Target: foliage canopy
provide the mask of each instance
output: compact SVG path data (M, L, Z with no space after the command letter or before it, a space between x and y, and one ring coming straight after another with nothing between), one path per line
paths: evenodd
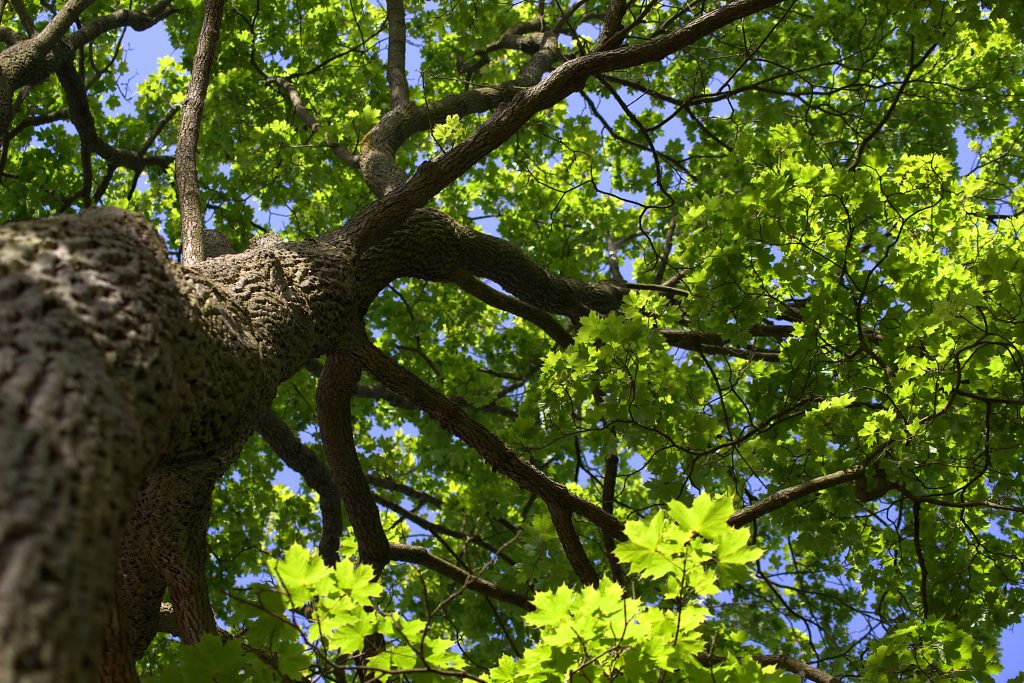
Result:
M234 637L207 636L192 648L161 637L138 664L144 681L408 680L824 680L991 681L999 669L998 637L1024 614L1024 216L1024 129L1024 5L968 0L813 0L668 3L594 0L560 2L233 0L225 6L196 166L208 224L241 249L272 228L288 241L316 238L417 181L427 188L409 200L506 239L547 271L573 279L610 281L622 294L616 311L544 311L472 278L424 276L393 281L370 305L363 319L374 343L551 478L624 523L624 533L562 517L529 489L496 473L419 399L364 375L351 405L352 432L394 559L377 579L348 529L333 568L311 551L322 533L315 481L276 486L288 448L322 462L315 379L322 360L281 384L273 409L290 434L262 427L214 493L208 587L219 623ZM160 226L173 252L181 248L172 160L203 4L160 1L136 28L161 25L183 58L165 58L132 94L120 23L81 42L57 75L17 90L3 147L0 215L10 220L105 204L141 212ZM4 35L11 46L52 21L57 9L44 0L11 0L22 23ZM78 33L120 8L111 0L74 4ZM668 40L717 12L737 12L691 42Z

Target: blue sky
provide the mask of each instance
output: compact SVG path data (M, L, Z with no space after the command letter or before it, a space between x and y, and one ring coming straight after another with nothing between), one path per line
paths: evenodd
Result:
M182 52L172 50L166 35L159 26L143 33L127 32L124 42L129 66L129 91L133 96L136 89L145 77L156 70L158 59L163 56L172 55L180 58ZM1006 631L1002 638L1004 672L996 677L997 683L1005 683L1019 673L1024 673L1024 626L1018 626ZM967 139L958 135L958 143L960 154L958 161L962 169L971 169L975 155L967 149ZM409 62L411 66L410 82L416 83L419 79L418 71L414 65L418 63L418 52L413 45L409 48Z

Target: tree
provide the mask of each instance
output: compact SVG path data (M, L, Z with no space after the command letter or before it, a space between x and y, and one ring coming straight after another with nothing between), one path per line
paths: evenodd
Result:
M1022 244L1024 9L1014 2L765 0L668 4L617 0L564 3L237 1L120 6L108 0L11 1L0 35L1 216L0 291L0 681L265 680L838 680L994 680L1000 633L1021 620L1024 492L1024 248ZM128 103L124 32L161 30L185 56L165 59ZM298 493L274 479L285 467L301 476Z

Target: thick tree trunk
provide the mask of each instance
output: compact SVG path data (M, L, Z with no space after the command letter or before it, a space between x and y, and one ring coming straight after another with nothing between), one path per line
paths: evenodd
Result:
M105 638L109 649L102 668L110 679L150 641L164 585L170 586L181 630L189 641L213 626L202 575L210 489L229 465L278 383L314 353L324 339L314 321L313 298L333 289L316 272L343 272L343 256L327 268L310 266L299 249L268 248L213 260L191 271L170 263L152 227L126 212L108 209L83 214L0 226L0 467L5 484L0 489L0 683L94 681ZM121 574L121 613L112 612L117 574ZM335 314L324 322L340 323Z
M615 308L623 293L613 286L575 282L547 274L505 241L468 230L437 211L415 210L400 224L381 226L371 234L348 229L296 244L263 239L247 252L209 259L191 268L170 263L154 230L140 218L119 210L101 209L81 214L0 226L0 467L6 484L0 488L0 682L67 683L134 681L133 663L154 636L164 588L170 591L179 635L188 643L214 628L204 575L210 494L271 400L278 384L316 355L341 352L362 335L362 315L378 292L397 276L443 279L490 278L531 306L566 314ZM481 454L498 469L518 472L518 456L491 436ZM531 469L527 484L544 485L568 501L569 494Z

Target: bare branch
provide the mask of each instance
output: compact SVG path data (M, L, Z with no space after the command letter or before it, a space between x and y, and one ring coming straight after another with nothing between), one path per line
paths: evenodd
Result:
M597 506L570 493L564 485L553 480L520 456L509 446L465 413L454 403L384 354L365 338L352 340L352 351L362 362L365 368L393 390L403 394L421 406L423 410L448 430L476 450L487 464L525 490L532 492L549 504L560 507L568 512L579 514L602 528L606 528L618 538L624 538L620 521Z
M394 501L379 495L374 495L374 500L382 506L393 511L401 517L426 530L437 536L446 536L459 539L469 544L476 545L498 556L509 565L515 565L516 561L504 553L500 549L475 535L460 531L427 519L405 508Z
M390 556L392 560L406 562L419 565L430 569L457 582L478 593L516 606L528 611L532 611L533 607L527 597L480 578L430 553L424 548L402 544L390 544Z
M387 0L388 47L386 72L389 85L391 109L397 109L409 103L409 88L406 69L406 26L405 9L403 0Z
M864 467L858 466L820 476L797 485L780 490L766 496L730 516L728 522L731 526L740 527L750 523L763 516L781 508L798 499L826 489L854 481L864 476Z
M360 561L373 566L378 575L388 562L388 540L381 523L379 514L356 451L352 432L351 415L351 398L363 370L354 358L335 354L329 356L320 374L317 392L317 404L324 452L335 483L346 509L358 543Z
M322 526L319 551L326 565L335 565L339 558L338 554L342 517L340 493L328 468L311 450L302 443L291 428L274 411L268 410L257 423L257 431L283 462L287 466L299 474L308 486L319 494Z
M205 0L203 17L192 67L192 72L182 109L181 122L175 160L175 176L181 222L182 264L194 264L201 262L204 258L202 236L204 224L196 164L196 158L206 95L216 54L223 11L223 0Z
M317 118L304 104L295 84L287 78L266 76L265 81L276 88L292 111L307 128L315 134L322 134L329 150L347 166L355 169L359 169L359 160L357 156L332 139L328 132L322 128Z
M561 347L566 347L572 344L572 337L561 324L545 311L530 304L496 290L488 286L480 280L465 273L459 273L451 280L469 294L489 305L517 316L535 325L546 333Z

